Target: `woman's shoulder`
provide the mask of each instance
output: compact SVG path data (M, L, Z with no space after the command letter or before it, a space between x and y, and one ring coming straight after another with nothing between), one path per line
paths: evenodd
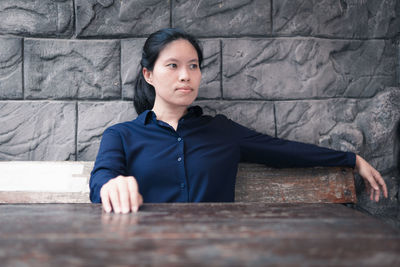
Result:
M116 123L112 125L107 127L104 132L119 132L119 133L133 130L134 128L138 126L138 118L136 118L130 121L127 121Z

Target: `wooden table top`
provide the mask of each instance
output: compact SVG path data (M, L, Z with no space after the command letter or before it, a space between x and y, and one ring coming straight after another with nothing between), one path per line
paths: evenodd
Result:
M0 205L0 266L170 266L339 266L400 266L400 231L373 218L340 204L313 204L207 203L195 204L144 204L137 214L108 214L103 212L100 204L12 204Z

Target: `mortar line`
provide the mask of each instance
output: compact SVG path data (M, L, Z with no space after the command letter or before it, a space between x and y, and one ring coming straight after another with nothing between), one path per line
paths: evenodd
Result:
M219 74L220 78L220 90L221 96L220 98L222 101L223 97L223 55L222 40L219 40L220 52L220 76Z
M118 40L119 42L119 78L120 100L123 100L123 93L122 76L122 40Z
M277 126L276 111L276 105L274 100L273 105L273 111L274 121L275 135L276 139L278 137L277 134Z
M173 8L173 0L170 0L170 12L169 16L170 14L169 19L169 26L172 27L172 18L173 14L172 16Z
M273 25L273 0L270 0L270 21L271 25L270 27L271 35L274 33L273 28L274 30Z
M75 161L78 161L78 125L79 115L78 110L79 112L78 107L78 101L75 101L75 107L76 115L75 113L76 118L75 125Z
M25 60L24 56L25 38L21 38L21 71L22 91L22 99L24 100L26 99L25 92L25 72L24 68L25 68L24 60Z
M76 28L77 30L76 21L77 21L76 6L75 0L73 2L72 0L73 6L73 21L72 38L70 39L77 39L76 36L77 38L77 33Z

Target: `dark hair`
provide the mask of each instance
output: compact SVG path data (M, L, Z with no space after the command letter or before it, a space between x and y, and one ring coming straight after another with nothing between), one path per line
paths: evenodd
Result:
M165 28L151 34L147 39L143 47L142 56L140 63L140 69L136 78L134 92L134 98L133 100L137 115L149 109L153 109L155 98L155 90L153 86L147 83L143 75L143 67L151 71L152 71L155 63L160 53L166 45L175 40L184 39L191 43L197 52L200 69L203 59L202 50L196 38L180 29L176 28Z

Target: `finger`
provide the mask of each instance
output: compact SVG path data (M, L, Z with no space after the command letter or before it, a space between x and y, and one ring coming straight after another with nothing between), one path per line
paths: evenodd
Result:
M139 194L139 198L140 196L139 201L139 205L140 207L143 203L143 198L141 194Z
M121 207L120 206L122 213L126 213L130 212L130 199L127 186L126 179L127 178L121 178L117 183L118 190L119 194L119 199Z
M131 209L134 213L135 212L137 211L140 204L139 201L140 200L138 196L140 195L138 191L138 186L136 181L137 180L132 177L129 177L128 182L128 186L129 190L130 200Z
M118 188L117 186L113 186L109 191L110 200L112 205L112 207L115 213L120 213L121 211L119 196Z
M370 196L369 196L371 201L373 201L373 197L374 191L372 187L369 187L369 191L368 192Z
M112 209L108 192L107 187L103 186L101 189L100 194L101 199L103 208L107 213L109 213L113 210Z
M375 171L374 174L375 178L377 182L381 187L382 188L384 197L387 198L388 196L388 192L386 184L384 180L378 171Z
M379 201L380 191L375 191L375 201L378 202Z

